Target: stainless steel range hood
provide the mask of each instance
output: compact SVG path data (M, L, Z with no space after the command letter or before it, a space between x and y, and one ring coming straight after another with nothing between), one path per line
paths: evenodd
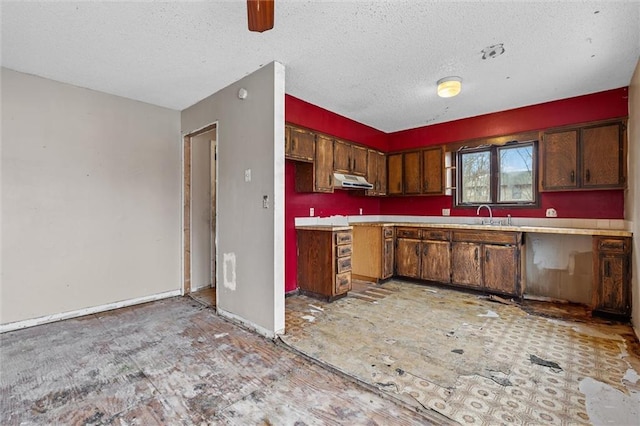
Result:
M339 189L372 189L373 185L366 181L364 177L339 173L334 173L334 188Z

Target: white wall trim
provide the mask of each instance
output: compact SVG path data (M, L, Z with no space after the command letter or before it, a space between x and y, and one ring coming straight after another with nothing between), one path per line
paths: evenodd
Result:
M217 310L217 314L228 319L234 323L238 324L265 337L270 339L274 339L278 335L284 334L284 329L280 330L272 331L250 322L243 318L237 315L224 310L218 307Z
M181 289L165 292L143 297L116 302L67 312L53 314L32 319L14 322L0 325L0 334L6 332L12 331L67 319L74 318L97 313L149 302L181 295Z

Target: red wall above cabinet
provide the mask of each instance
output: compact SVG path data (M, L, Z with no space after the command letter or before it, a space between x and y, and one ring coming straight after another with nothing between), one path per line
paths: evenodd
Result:
M628 116L628 87L616 89L499 112L391 133L387 136L389 151L394 151L478 138L511 134L567 125Z

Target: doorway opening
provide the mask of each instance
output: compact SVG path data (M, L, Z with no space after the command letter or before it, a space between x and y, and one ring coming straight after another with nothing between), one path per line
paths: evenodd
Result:
M216 233L217 149L217 125L213 124L185 136L183 140L184 183L183 240L183 253L184 265L183 294L188 294L198 301L209 306L216 306Z

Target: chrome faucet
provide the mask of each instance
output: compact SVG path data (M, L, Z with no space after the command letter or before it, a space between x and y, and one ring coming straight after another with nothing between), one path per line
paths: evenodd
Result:
M489 220L490 221L486 222L483 220L482 219L482 224L489 224L489 225L493 224L493 219L492 210L490 206L486 204L482 204L484 205L480 205L477 209L476 215L479 216L480 212L480 211L483 207L487 209L489 212Z

